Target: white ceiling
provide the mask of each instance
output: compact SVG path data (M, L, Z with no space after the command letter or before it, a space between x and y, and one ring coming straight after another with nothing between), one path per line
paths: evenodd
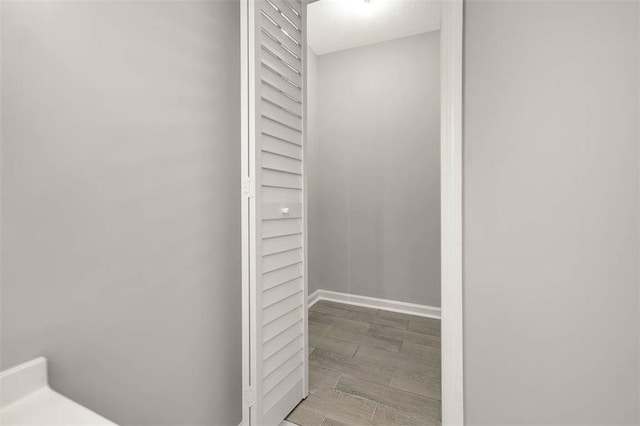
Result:
M368 3L363 0L320 0L308 5L307 16L308 44L317 55L358 47L409 36L440 29L440 0L372 0Z

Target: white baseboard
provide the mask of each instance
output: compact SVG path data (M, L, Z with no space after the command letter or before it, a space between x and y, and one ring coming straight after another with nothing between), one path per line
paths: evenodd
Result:
M320 295L322 290L317 290L308 296L308 307L310 307L320 300Z
M312 306L320 300L324 300L383 310L396 312L425 317L437 319L441 319L441 308L392 300L350 294L319 289L308 296L308 307Z
M299 426L294 423L290 422L286 420L282 420L284 421L278 426ZM243 426L243 425L242 421L238 426Z

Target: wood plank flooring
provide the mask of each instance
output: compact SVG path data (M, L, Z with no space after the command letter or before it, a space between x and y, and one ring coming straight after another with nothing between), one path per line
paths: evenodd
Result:
M319 300L309 311L309 365L310 395L288 415L287 420L301 426L364 425L441 425L441 392L440 321L427 318Z

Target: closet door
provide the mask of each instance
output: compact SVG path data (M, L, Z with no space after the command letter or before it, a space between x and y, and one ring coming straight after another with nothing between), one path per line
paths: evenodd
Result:
M308 394L307 373L308 348L307 336L305 196L303 179L305 75L305 6L298 0L242 0L243 90L243 267L243 381L244 388L243 425L279 425L289 412Z

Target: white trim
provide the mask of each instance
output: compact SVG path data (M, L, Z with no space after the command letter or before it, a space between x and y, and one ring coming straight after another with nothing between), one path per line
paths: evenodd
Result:
M308 177L306 164L308 140L308 119L307 115L308 107L307 60L308 49L307 40L307 6L305 2L301 2L302 36L302 79L303 83L302 92L302 112L303 120L302 147L303 211L303 283L304 291L303 295L308 295L309 258L308 243ZM303 337L304 341L303 346L304 359L303 363L304 367L303 399L309 395L309 357L308 314L307 297L303 297Z
M290 422L285 419L279 426L299 426L294 423ZM243 425L242 421L238 426L243 426Z
M462 216L462 80L463 58L463 0L442 0L441 13L441 214L441 290L442 322L441 326L442 340L442 424L448 426L460 426L464 424L463 381L463 333Z
M256 254L262 252L261 225L262 211L260 174L255 172L261 163L261 147L256 143L257 127L260 118L256 100L260 98L258 79L259 64L255 61L256 51L259 47L259 31L256 23L260 16L256 14L256 0L242 0L240 5L241 29L241 172L242 182L251 182L241 187L242 277L243 359L243 397L242 402L244 423L253 426L261 424L264 414L262 397L257 399L256 395L263 395L262 357L262 346L251 342L262 342L262 310L260 293L261 285L262 257ZM254 189L245 192L246 186Z
M250 343L251 339L251 331L250 284L249 274L250 270L250 252L249 201L244 191L241 195L241 254L242 280L241 285L242 339L242 424L249 423L250 413L250 408L245 399L245 390L249 388L251 381L250 354L252 350ZM249 155L249 41L249 2L241 1L240 25L241 53L241 150L240 158L241 166L240 182L243 183L250 178L250 168L247 159Z
M290 422L285 419L279 426L299 426L294 423ZM237 426L243 426L244 424L242 422Z
M313 292L308 299L308 305L309 307L321 300L324 300L388 311L396 312L437 319L441 319L441 312L440 308L430 306L411 303L387 299L377 298L319 289Z
M320 301L320 290L317 290L312 293L313 294L308 295L308 300L307 304L308 308L312 307L319 299Z

